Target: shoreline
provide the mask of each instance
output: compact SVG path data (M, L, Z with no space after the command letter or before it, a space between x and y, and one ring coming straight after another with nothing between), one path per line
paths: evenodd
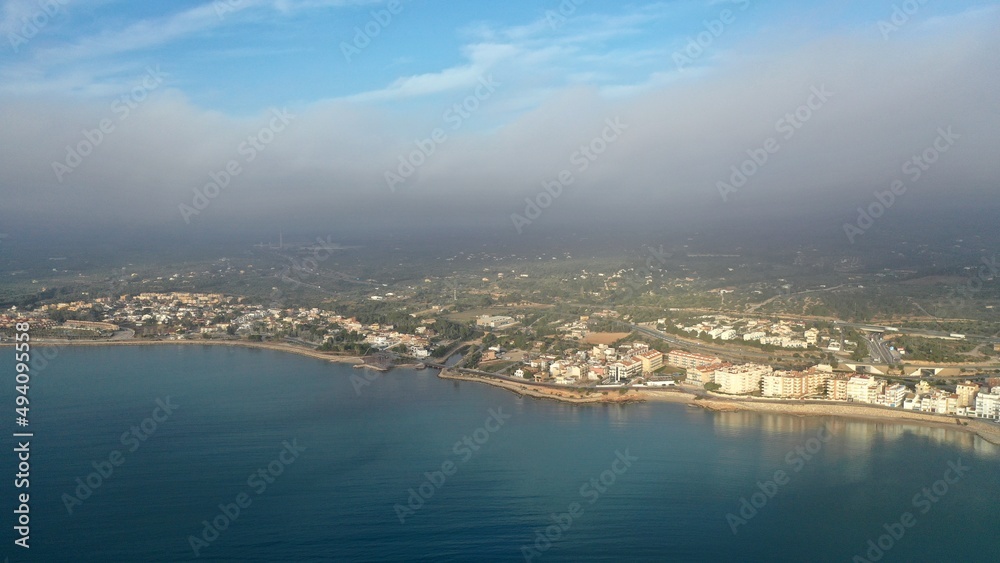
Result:
M827 416L860 420L871 422L884 422L898 424L912 424L961 431L974 434L992 444L1000 446L1000 425L973 418L967 418L869 406L839 403L823 404L794 404L768 403L736 400L702 399L689 403L709 411L720 412L749 411L773 414L782 414L796 416Z
M521 396L558 401L573 404L627 404L649 401L685 404L716 412L748 411L795 416L829 416L876 422L887 422L899 424L914 424L956 430L974 434L992 444L1000 446L1000 425L973 418L969 419L894 409L843 403L816 404L762 402L735 398L703 398L682 390L659 390L630 388L626 394L621 394L616 390L598 391L593 394L581 394L571 389L560 389L461 373L446 369L440 371L437 378L486 384L506 390ZM38 345L83 347L104 346L142 346L173 345L232 346L253 349L263 349L289 353L335 363L350 364L357 368L386 369L367 365L360 356L335 356L286 343L206 340L170 340L64 341L47 339L34 341ZM414 368L416 364L401 364L392 367ZM2 343L0 347L14 346L14 343Z
M539 386L528 383L515 382L475 375L458 373L447 370L441 370L437 377L443 379L475 382L497 387L510 391L518 395L541 399L549 399L574 404L624 404L642 402L644 399L634 393L630 394L619 394L616 390L614 396L600 394L592 395L581 394L570 389L565 390Z
M290 353L312 358L330 361L336 363L345 363L364 367L363 358L356 356L337 356L286 343L214 340L140 340L136 339L99 341L91 340L73 340L39 339L31 342L41 346L64 347L134 346L180 345L185 346L197 345L214 346L231 346L255 349L263 349ZM13 346L13 343L2 343L0 347Z
M899 424L909 424L955 430L973 434L994 445L1000 446L1000 425L980 420L853 404L836 403L824 404L769 403L736 399L714 398L703 398L682 390L673 391L642 389L631 389L628 395L610 395L587 396L568 390L564 391L525 383L519 383L477 376L442 372L439 377L446 379L461 380L483 383L511 391L522 396L560 401L575 404L624 404L649 401L683 404L714 412L748 411L793 416L835 417L866 421Z

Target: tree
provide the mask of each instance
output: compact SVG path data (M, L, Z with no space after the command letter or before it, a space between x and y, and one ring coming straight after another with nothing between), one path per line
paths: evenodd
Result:
M717 391L721 389L721 385L713 382L708 382L704 384L704 388L708 391Z

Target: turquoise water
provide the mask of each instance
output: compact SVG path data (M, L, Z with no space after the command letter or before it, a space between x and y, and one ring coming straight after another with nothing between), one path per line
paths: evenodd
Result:
M1000 468L997 448L962 432L891 424L744 413L710 413L680 405L577 406L522 398L488 386L437 379L435 370L398 370L367 380L362 370L272 351L216 347L160 347L66 348L33 375L31 394L31 549L15 548L11 523L15 494L12 478L4 479L8 542L4 554L14 561L525 561L644 561L851 561L889 528L902 537L883 539L883 561L995 561L998 549ZM110 466L114 470L78 504L77 479ZM757 502L756 513L739 522L741 499ZM17 472L11 449L1 462L8 476ZM906 511L913 514L912 527L892 527ZM13 419L13 383L2 392ZM940 496L932 488L947 475L953 481ZM948 462L970 467L957 479ZM202 522L214 519L225 530L206 530ZM917 496L927 486L936 503ZM155 409L169 400L173 413ZM127 434L134 425L143 439ZM13 366L13 350L2 353Z

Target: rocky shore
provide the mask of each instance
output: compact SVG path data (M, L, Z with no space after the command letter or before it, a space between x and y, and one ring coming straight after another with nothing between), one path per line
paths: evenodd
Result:
M446 379L478 382L506 389L520 395L543 399L549 399L578 404L615 403L622 404L644 401L638 392L631 390L626 393L620 393L616 390L610 390L601 392L581 393L571 389L557 389L525 383L514 382L495 378L470 374L465 374L451 370L442 370L439 374L440 378Z

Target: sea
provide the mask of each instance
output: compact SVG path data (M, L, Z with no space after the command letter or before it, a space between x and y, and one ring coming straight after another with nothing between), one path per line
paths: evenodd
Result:
M699 561L718 562L897 561L986 562L1000 559L1000 448L959 430L882 422L741 412L717 413L678 404L576 405L523 397L488 385L439 379L436 370L397 369L381 373L277 351L218 346L162 345L33 349L28 427L16 426L14 376L2 390L9 438L2 458L6 561L143 562L176 561L246 562L319 561ZM19 455L28 456L28 475L17 478ZM13 375L14 351L1 352ZM12 438L13 432L31 432L31 438Z

